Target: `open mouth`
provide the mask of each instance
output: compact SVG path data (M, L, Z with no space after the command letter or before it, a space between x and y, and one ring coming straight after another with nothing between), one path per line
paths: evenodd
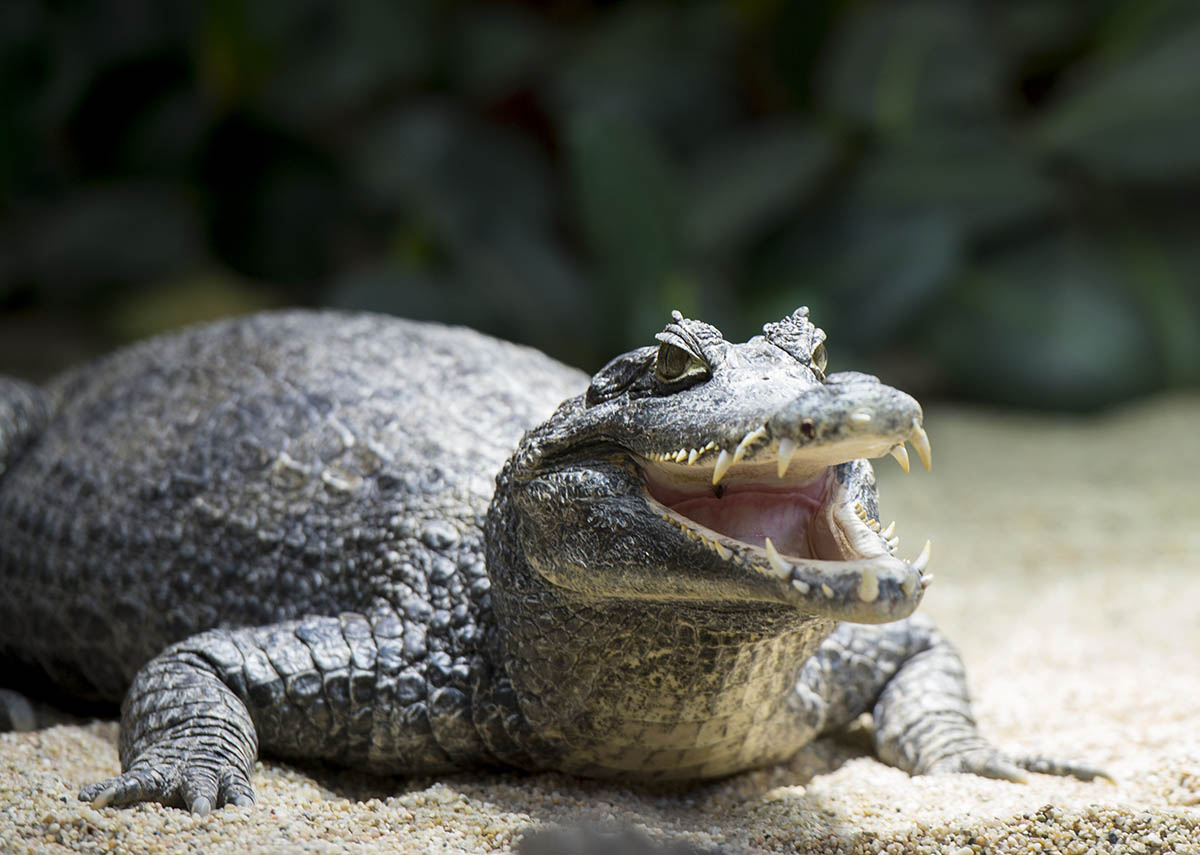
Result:
M785 581L804 595L812 588L824 588L826 598L853 581L852 594L861 603L873 603L879 596L880 575L895 577L905 598L912 599L933 578L924 573L931 555L929 542L916 558L903 562L894 555L899 542L893 523L885 527L856 498L839 474L846 463L858 457L878 457L890 453L907 473L909 466L904 441L912 442L927 469L930 464L930 447L924 431L914 420L911 433L903 438L872 438L868 446L860 443L801 448L791 439L769 440L764 429L749 433L733 452L712 447L654 456L658 459L640 461L648 495L662 517L719 555Z

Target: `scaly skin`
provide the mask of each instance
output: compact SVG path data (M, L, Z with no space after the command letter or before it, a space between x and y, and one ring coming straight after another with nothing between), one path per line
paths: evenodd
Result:
M928 455L917 402L863 374L824 375L822 334L800 310L745 344L729 344L714 327L676 316L653 346L617 358L591 380L535 352L464 330L365 315L301 312L258 315L154 339L68 374L44 389L0 379L0 662L21 688L122 705L121 776L86 787L81 796L99 805L159 801L200 811L254 800L250 772L258 751L404 775L499 764L625 778L707 778L781 760L810 740L873 710L880 756L910 771L964 771L1018 778L1020 764L996 752L974 730L959 659L928 621L909 617L923 595L925 556L901 561L879 530L874 480L867 460L911 443ZM1089 778L1090 768L1030 759L1024 766Z

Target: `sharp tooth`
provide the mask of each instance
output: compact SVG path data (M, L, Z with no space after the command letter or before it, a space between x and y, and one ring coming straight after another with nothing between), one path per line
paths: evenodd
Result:
M927 588L934 580L934 574L923 574L921 577L921 581L923 589Z
M675 462L680 463L684 461L687 457L688 453L686 449L681 449L675 453L674 458Z
M868 567L863 571L858 592L859 598L864 602L873 602L878 598L879 592L879 584L877 575L874 569Z
M713 541L711 544L713 548L723 560L728 560L733 552L730 549L722 544L718 541Z
M899 536L887 539L887 541L889 548L894 551L897 548L900 541Z
M882 529L881 536L888 540L893 536L897 522L893 521L883 530Z
M792 585L800 594L808 594L810 587L808 584L799 579L792 580Z
M753 431L747 433L743 438L735 450L733 458L735 463L740 462L751 446L765 435L766 429L765 425Z
M688 453L687 457L687 461L688 465L694 464L700 453L697 449L693 448Z
M729 469L733 464L734 460L727 450L722 449L715 463L712 480L713 486L717 485Z
M910 566L919 572L923 572L929 562L931 554L931 541L927 540L923 548L918 556L910 562Z
M880 528L880 524L878 520L871 519L866 521L866 526L872 530L872 531L879 532Z
M909 473L910 469L910 465L907 450L903 442L892 447L889 452L898 462L900 466L905 473Z
M827 584L821 584L821 590L824 595L827 599L833 599L834 595L833 589Z
M765 538L765 548L768 560L772 567L780 577L786 576L792 571L792 566L782 558L769 538Z
M791 459L797 448L796 442L789 438L784 438L780 440L777 453L777 470L779 478L783 478L789 466Z
M931 470L931 446L927 435L922 426L914 424L914 433L908 438L913 444L924 466L927 470Z

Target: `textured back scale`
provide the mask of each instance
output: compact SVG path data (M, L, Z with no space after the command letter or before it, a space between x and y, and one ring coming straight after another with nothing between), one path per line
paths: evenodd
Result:
M169 643L213 626L263 625L306 614L368 611L376 598L452 622L472 623L487 584L480 530L496 474L527 428L547 418L559 402L585 388L585 377L532 350L464 330L361 314L330 323L330 313L289 312L253 316L151 340L56 381L48 390L51 422L4 475L0 499L0 655L8 666L32 665L69 694L118 701L139 666Z

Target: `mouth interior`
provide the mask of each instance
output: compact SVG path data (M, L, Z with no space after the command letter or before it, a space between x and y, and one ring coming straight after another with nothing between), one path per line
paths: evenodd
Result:
M846 548L845 538L838 536L831 509L835 485L832 467L822 467L802 480L779 481L772 471L769 477L755 477L755 473L745 473L716 490L701 480L680 481L653 464L644 467L648 492L653 498L685 520L742 543L763 548L768 537L779 552L797 559L842 560L856 556Z

